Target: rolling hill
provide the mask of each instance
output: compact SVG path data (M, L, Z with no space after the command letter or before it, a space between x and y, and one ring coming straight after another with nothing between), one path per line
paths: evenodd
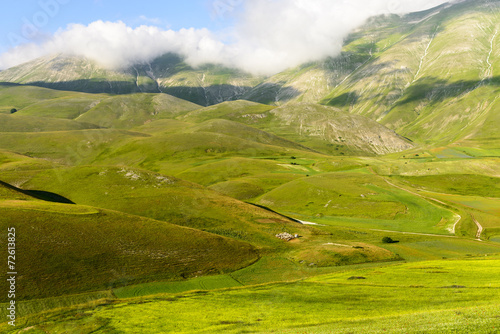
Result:
M248 244L196 230L114 211L104 210L86 206L47 202L35 199L8 185L0 184L0 224L5 231L9 227L16 228L16 245L20 251L16 269L23 274L18 277L19 288L17 292L18 300L57 296L65 294L100 290L125 283L153 281L158 279L173 280L192 276L230 271L246 266L258 258L255 248ZM6 283L2 281L2 287L6 288Z
M198 229L244 241L259 247L279 246L280 242L274 235L285 230L306 235L310 233L307 228L280 215L246 203L224 196L196 184L184 181L177 178L132 168L108 166L102 167L78 167L67 169L55 169L39 172L23 185L23 189L42 189L62 195L79 204L108 209Z
M416 14L376 16L346 37L341 54L291 68L270 77L259 77L214 63L191 68L180 55L170 54L120 70L109 70L88 59L65 55L50 55L0 72L0 229L15 227L18 253L18 303L19 327L13 330L0 321L0 331L34 333L78 331L84 333L124 332L293 333L469 332L492 333L498 328L498 286L500 243L500 151L498 95L500 0L466 0L449 3ZM8 299L0 298L0 316L5 318ZM9 290L4 280L0 289Z

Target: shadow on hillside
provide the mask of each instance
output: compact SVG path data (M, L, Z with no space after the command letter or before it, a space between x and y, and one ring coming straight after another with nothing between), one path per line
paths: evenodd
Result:
M69 199L57 194L51 192L34 190L24 190L11 185L5 182L0 181L0 185L20 193L42 200L50 202L66 204L76 204Z
M135 93L140 91L135 84L135 82L123 81L99 81L95 79L92 80L88 79L81 79L83 80L78 80L59 82L47 82L41 81L31 82L21 86L34 86L56 90L67 91L71 91L96 94L102 93L109 94L118 94L116 95Z
M252 89L248 94L243 97L243 99L254 102L258 103L267 104L272 104L278 102L287 102L301 95L302 92L294 88L289 86L285 87L286 82L283 81L278 83L267 82L259 85Z
M0 86L34 86L62 91L70 91L95 94L103 94L122 95L136 93L159 93L157 87L151 86L150 90L142 86L140 90L133 82L121 81L116 81L74 80L76 81L58 82L33 82L25 85L5 82L0 82ZM161 87L162 92L194 103L203 106L208 106L227 101L238 100L253 88L249 86L238 86L222 84L223 85L215 85L204 87L190 87L186 86L168 87Z
M351 105L357 103L360 97L356 92L347 92L349 93L344 93L324 102L329 106L337 107L339 108Z
M292 221L298 223L302 224L301 221L291 217L284 215L273 210L265 206L254 203L248 202L244 202L246 203L253 206L263 209L270 212L278 215L282 217Z
M51 202L66 204L75 204L74 202L69 199L58 194L52 193L52 192L33 190L23 190L24 193L38 199L46 201Z
M227 101L233 101L241 99L244 95L250 91L253 88L249 86L237 86L225 84L213 85L205 87L189 87L185 86L169 87L162 87L162 91L168 94L191 102L203 106L208 106L218 104Z
M0 82L0 87L4 86L7 87L12 87L21 86L23 85L15 83L7 82Z
M453 82L432 77L426 77L419 80L407 88L401 100L395 103L393 107L405 105L420 101L428 101L430 104L439 103L449 98L457 98L482 86L491 86L500 87L500 76L496 76L485 81L477 80L461 80ZM321 103L329 106L340 107L344 107L364 101L371 98L383 97L382 94L370 97L366 97L359 94L355 91L351 91L322 101Z
M500 77L494 77L488 80L483 81L479 80L460 80L455 82L451 82L433 77L427 77L418 81L407 89L405 93L406 97L397 103L396 105L404 105L421 100L427 100L433 103L441 102L449 98L459 97L464 94L472 91L482 85L489 86L500 86Z

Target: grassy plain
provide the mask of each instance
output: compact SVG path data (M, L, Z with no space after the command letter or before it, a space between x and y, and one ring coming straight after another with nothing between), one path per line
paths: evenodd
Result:
M30 88L30 100L21 105L21 86L0 87L0 107L19 105L19 113L0 115L0 178L27 191L0 185L0 229L15 225L19 232L19 245L24 261L38 266L20 266L19 321L25 333L66 332L96 333L149 332L305 333L396 332L455 332L475 327L478 333L494 332L496 324L498 258L484 255L500 254L499 165L494 141L487 145L418 146L404 152L373 157L379 143L355 148L356 136L321 134L322 110L340 118L339 111L298 104L278 108L243 101L227 102L207 109L163 94L95 95L56 91L44 96L46 89ZM42 191L57 194L78 204L48 203L29 195ZM300 237L288 243L274 236L281 232L297 233ZM370 121L346 118L364 129ZM311 121L316 127L300 128L301 121ZM478 242L476 220L483 230ZM300 118L294 116L302 107L306 111ZM383 243L383 237L390 237L395 243Z
M315 277L304 281L232 288L212 291L162 295L114 301L102 301L100 307L92 308L83 306L50 316L35 316L27 318L23 326L26 333L54 332L77 329L84 333L137 332L160 333L332 333L380 333L384 332L427 333L495 333L500 323L498 318L499 306L497 301L500 297L497 277L500 266L498 257L463 260L448 260L392 265L379 268L351 271ZM10 331L5 325L3 330Z

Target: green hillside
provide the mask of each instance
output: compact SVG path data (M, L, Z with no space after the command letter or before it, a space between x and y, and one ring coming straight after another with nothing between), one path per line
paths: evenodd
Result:
M68 93L54 90L31 86L24 86L2 82L0 85L0 106L7 112L6 108L11 108L20 109L36 103L55 99L67 97Z
M282 243L273 236L283 231L310 234L307 228L282 216L216 193L201 186L172 177L133 168L111 167L82 167L66 169L57 169L40 172L22 186L26 189L42 189L59 194L70 199L75 203L109 209L190 227L248 242L260 247L271 246L277 247Z
M212 106L193 111L179 118L182 120L193 122L201 122L213 119L224 119L241 122L250 125L256 121L256 119L260 118L267 114L267 112L275 108L275 107L263 104L256 103L244 100L239 100L237 101L225 102Z
M158 280L177 280L196 275L213 274L230 271L243 267L256 260L258 256L255 249L248 244L207 233L141 217L128 215L119 212L99 209L86 206L51 203L33 199L5 185L0 184L0 226L5 230L12 227L16 228L16 245L19 251L17 270L23 274L18 277L19 289L16 294L19 301L29 299L100 290L125 284ZM6 289L6 283L2 283L2 287ZM6 250L1 252L6 255Z
M88 130L64 131L40 132L4 132L0 133L0 149L8 150L20 154L35 158L47 159L51 161L66 164L78 164L94 160L97 155L108 148L110 143L126 141L129 138L145 137L146 135L138 133L119 130L95 129Z
M385 31L372 41L374 57L351 74L324 99L323 103L336 106L349 112L368 116L414 140L428 143L437 141L447 144L465 138L476 138L487 139L497 138L493 124L497 124L498 113L495 106L497 86L495 76L497 56L493 51L498 39L497 29L500 10L499 3L495 1L466 1L452 6L440 7L422 14L427 16L420 20L415 14L384 22L384 26L368 25L368 31ZM358 43L358 38L367 39L360 34L353 36L346 49ZM394 40L393 44L384 42L390 38Z
M130 95L123 95L109 98L102 101L94 107L78 117L77 120L84 122L93 122L104 127L127 129L142 125L155 120L167 118L172 118L182 113L186 113L192 110L201 108L197 105L174 97L166 94L134 94Z
M343 154L351 155L356 154L385 154L409 149L413 146L411 142L399 136L394 132L367 118L342 112L338 109L309 103L292 103L276 108L250 102L237 101L228 102L192 112L178 119L197 122L212 118L220 118L246 124L252 127L256 127L284 138L325 153L338 155Z
M54 118L16 115L18 114L12 115L0 114L0 132L40 132L61 131L78 130L95 129L100 128L93 124L83 122L79 122L71 120L59 119Z
M16 228L16 292L17 328L6 325L8 295L0 296L0 333L332 333L497 333L499 326L498 279L500 268L500 151L498 95L500 24L500 0L463 0L408 15L383 15L371 18L345 38L341 54L293 67L269 77L260 77L218 64L189 65L181 55L169 54L119 70L109 70L86 58L60 54L43 57L0 72L0 229ZM6 279L0 288L8 292ZM7 259L6 246L0 255ZM7 232L0 239L6 245Z
M90 94L66 92L67 96L46 100L31 104L24 108L18 110L17 114L22 115L45 117L49 117L70 119L74 119L90 110L100 102L109 96L102 94Z

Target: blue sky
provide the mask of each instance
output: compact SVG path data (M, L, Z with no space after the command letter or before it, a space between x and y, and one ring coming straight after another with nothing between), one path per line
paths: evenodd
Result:
M24 37L22 28L28 24L34 24L39 31L38 39L43 39L44 35L50 36L56 31L72 23L78 23L86 25L97 20L110 21L122 21L132 28L143 24L156 26L166 29L179 30L183 28L207 28L214 31L223 29L231 24L230 15L218 15L222 10L230 8L219 4L238 4L242 1L232 0L221 1L213 0L167 0L155 1L93 0L23 0L21 1L9 1L3 4L0 13L0 53L4 52L16 44L18 40L15 36ZM226 14L231 12L225 10Z

